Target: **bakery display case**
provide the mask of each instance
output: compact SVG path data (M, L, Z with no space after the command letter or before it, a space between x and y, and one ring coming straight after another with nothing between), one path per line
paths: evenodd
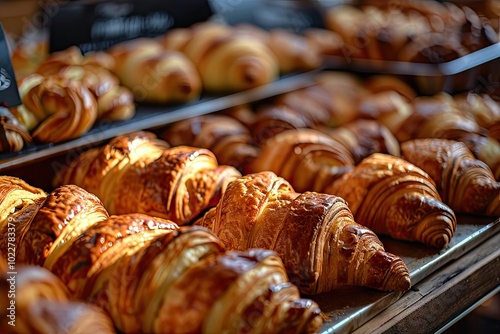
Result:
M0 134L0 232L0 267L6 279L14 270L23 283L17 290L17 331L45 332L50 328L94 328L100 332L273 332L357 333L444 332L500 289L500 125L498 16L493 3L411 1L388 7L372 1L302 1L287 5L273 1L239 2L191 1L204 10L188 19L185 9L148 1L134 7L137 1L83 1L38 3L41 8L60 8L62 15L83 20L73 42L51 32L56 24L67 26L71 21L55 14L35 40L18 38L0 10L21 103L2 107ZM41 315L77 309L64 324L53 318L32 322ZM140 21L139 35L132 36L117 23ZM8 280L0 289L6 295L10 293ZM351 44L362 34L366 43ZM96 34L83 37L86 28Z

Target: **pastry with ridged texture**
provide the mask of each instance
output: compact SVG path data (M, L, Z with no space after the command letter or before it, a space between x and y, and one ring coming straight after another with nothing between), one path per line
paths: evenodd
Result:
M283 131L268 139L262 147L260 154L244 168L244 173L253 173L265 171L271 171L288 180L297 191L316 191L320 192L328 185L354 167L354 158L350 151L342 144L325 133L318 130L306 128Z
M114 138L106 145L86 151L73 161L56 176L55 184L76 184L97 195L111 214L144 213L172 220L180 225L189 223L205 210L215 205L228 182L242 174L235 168L227 165L219 165L213 153L206 149L187 146L180 146L168 148L169 144L150 133L139 132Z
M213 22L203 22L192 26L187 30L173 30L167 33L162 42L167 49L178 50L188 57L194 64L200 74L204 89L211 93L225 93L246 90L274 81L279 76L279 65L276 57L263 40L254 34L243 29L236 29L226 25Z
M346 147L351 153L354 158L354 163L357 164L365 158L374 153L386 153L395 156L400 156L400 144L393 134L382 124L374 120L364 119L359 119L336 128L324 127L320 129Z
M473 154L464 143L445 139L417 139L401 143L403 158L426 171L436 183L439 192L444 202L457 213L465 213L478 214L496 217L500 217L500 182L496 181L489 167L483 162L475 158Z
M339 196L346 200L357 222L369 228L379 235L388 235L396 239L422 243L437 248L444 248L450 241L454 234L457 222L455 214L450 207L443 203L435 184L431 177L421 169L402 158L380 153L374 153L363 160L352 170L348 172L325 188L325 192Z
M252 137L247 127L231 116L221 115L201 115L203 116L194 117L177 122L168 127L168 129L162 133L161 137L173 146L188 145L186 146L205 148L214 153L219 164L228 165L232 166L240 170L250 161L254 159L258 154L258 148L252 144Z
M462 106L460 100L455 100L454 97L444 92L431 96L418 96L412 103L412 111L399 127L394 133L397 139L401 142L407 141L411 139L438 138L453 140L464 142L474 155L478 159L486 163L491 169L497 180L500 180L500 142L490 135L488 130L478 124L474 117L470 115L470 111Z
M116 333L114 325L109 316L100 308L90 304L73 300L62 282L48 270L37 266L16 265L15 284L15 299L9 299L14 302L14 317L8 307L12 307L7 296L10 296L12 275L5 271L0 272L0 293L7 297L0 299L0 315L3 319L0 323L0 332L5 333L31 333L35 334L58 333L84 334L90 332L109 334Z
M101 308L110 316L119 332L165 333L170 332L226 332L250 331L257 333L280 331L290 333L315 333L322 325L323 317L317 304L312 300L301 298L297 287L290 283L281 259L272 251L257 249L242 251L227 251L215 234L200 226L178 226L173 222L142 214L134 214L110 217L95 196L74 185L65 185L51 192L39 210L18 219L33 220L28 229L21 237L20 244L30 246L37 257L36 262L59 276L72 295ZM68 303L64 312L73 311L64 316L66 326L78 313ZM18 257L16 266L32 261L30 257ZM0 203L8 215L12 210L9 203ZM96 332L106 332L104 328L95 327ZM43 294L48 295L51 290L48 285ZM32 318L37 319L40 313L34 311ZM92 320L103 326L96 315ZM36 324L45 326L45 321L39 320ZM47 322L58 324L47 316ZM43 307L59 310L51 305ZM27 222L18 221L21 226ZM34 307L43 306L37 302Z
M10 176L2 176L0 179L0 247L3 257L8 258L7 252L9 241L9 228L15 228L15 243L11 238L10 243L16 245L16 251L17 253L21 239L24 235L29 227L32 219L47 197L47 193L41 189L30 185L24 181L18 178Z
M193 63L183 54L177 51L164 49L159 42L151 38L140 38L119 43L106 51L114 60L112 72L117 75L123 85L130 89L133 93L136 101L146 103L161 104L184 103L198 99L201 93L202 85L199 75Z
M0 107L0 152L16 152L22 150L26 142L31 142L31 137L28 131L24 125L18 121L16 117L6 108Z
M97 101L98 113L97 119L105 119L114 121L119 120L129 120L135 113L134 97L131 90L121 85L118 77L111 72L111 65L104 60L103 52L97 53L90 56L82 55L81 51L76 47L71 47L62 51L53 53L44 60L38 67L36 73L40 74L46 77L55 76L82 82L84 86L88 88Z
M408 270L402 259L385 251L382 244L374 232L367 228L356 223L345 201L341 198L333 195L311 192L297 193L287 181L271 172L262 172L246 175L230 183L226 191L216 207L211 209L194 224L210 228L228 249L243 250L255 247L273 250L281 257L291 282L295 283L303 294L317 294L348 285L363 286L385 291L398 290L404 291L410 288L410 278Z
M94 96L82 82L57 76L44 77L38 74L34 74L25 78L20 84L20 89L23 107L33 114L39 123L35 128L31 134L34 140L41 142L57 143L77 138L86 133L94 124L98 116L98 109L96 100Z

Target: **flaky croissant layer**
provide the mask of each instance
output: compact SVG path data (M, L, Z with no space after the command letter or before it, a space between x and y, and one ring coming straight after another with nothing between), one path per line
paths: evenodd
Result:
M256 333L314 333L321 327L323 320L319 307L314 301L301 298L298 288L290 283L282 261L275 252L256 248L243 251L226 251L217 236L207 229L199 226L178 226L171 221L143 214L109 215L100 200L94 195L75 185L63 185L48 194L16 178L5 176L0 178L0 204L3 230L6 221L13 223L20 232L16 257L19 263L33 263L44 267L60 278L44 292L47 301L34 301L29 309L39 308L45 312L59 312L60 307L52 305L51 286L61 286L75 297L95 305L79 314L76 307L69 304L65 314L66 324L76 322L75 333L82 329L80 321L98 306L111 318L118 331L124 333L213 333L251 332ZM37 332L40 326L60 326L49 317L38 322L38 327L29 327L29 331ZM98 331L100 320L92 318L91 326ZM2 254L7 254L7 241L1 240ZM107 327L105 322L100 323L104 333Z
M449 243L456 229L456 215L447 205L443 203L433 180L423 170L403 159L386 154L374 153L360 162L354 169L348 172L327 187L325 192L345 198L357 221L378 233L391 236L397 239L420 242L440 249Z
M216 207L211 209L201 218L195 224L211 229L229 249L243 250L254 247L269 249L277 252L283 261L290 279L306 294L314 294L329 291L341 286L350 285L365 286L381 290L407 290L410 286L410 278L408 270L402 259L384 251L383 245L372 231L356 223L345 201L337 196L312 192L296 193L290 184L284 179L271 172L261 172L246 175L231 182Z

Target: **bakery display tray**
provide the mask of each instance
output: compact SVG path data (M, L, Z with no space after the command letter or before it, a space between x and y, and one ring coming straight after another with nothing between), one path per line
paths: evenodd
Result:
M362 59L353 58L348 56L325 56L325 68L335 70L346 70L360 73L373 74L390 74L398 76L413 86L420 94L431 95L444 90L449 93L456 93L471 90L482 89L500 84L500 42L489 46L448 62L434 64L393 61Z
M203 96L197 101L185 104L173 106L155 106L141 105L137 106L136 113L132 119L127 121L100 123L96 124L88 133L76 139L67 142L56 144L30 144L19 152L0 154L0 172L11 170L15 168L27 166L51 158L64 154L81 152L86 148L98 145L105 141L122 134L142 130L153 129L164 126L176 121L226 109L237 106L258 101L314 84L314 79L320 70L316 70L303 73L287 75L271 83L252 89L223 96Z
M393 240L388 238L380 237L386 250L403 258L409 269L413 286L449 262L460 257L487 239L500 231L500 218L483 217L464 215L457 215L458 222L456 231L449 245L440 251L422 245ZM338 290L312 297L320 306L322 310L329 318L321 328L320 333L349 333L355 330L402 297L403 293L399 292L386 293L358 287L346 287Z

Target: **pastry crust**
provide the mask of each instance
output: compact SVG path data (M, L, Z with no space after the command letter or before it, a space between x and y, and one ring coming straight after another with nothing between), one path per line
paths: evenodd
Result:
M421 169L401 158L381 153L374 153L365 159L352 170L342 176L325 189L325 192L339 196L346 200L356 220L361 224L380 234L403 240L418 242L437 248L442 248L449 243L456 229L456 219L455 214L442 200L431 177Z
M271 172L262 172L247 175L230 183L218 205L206 213L196 224L209 228L217 235L228 249L243 250L255 247L273 250L281 257L291 281L298 286L302 293L311 294L326 292L345 285L365 286L381 290L407 290L410 286L410 279L407 267L401 258L385 252L381 243L373 231L356 223L345 201L337 196L313 192L297 193L287 181Z

